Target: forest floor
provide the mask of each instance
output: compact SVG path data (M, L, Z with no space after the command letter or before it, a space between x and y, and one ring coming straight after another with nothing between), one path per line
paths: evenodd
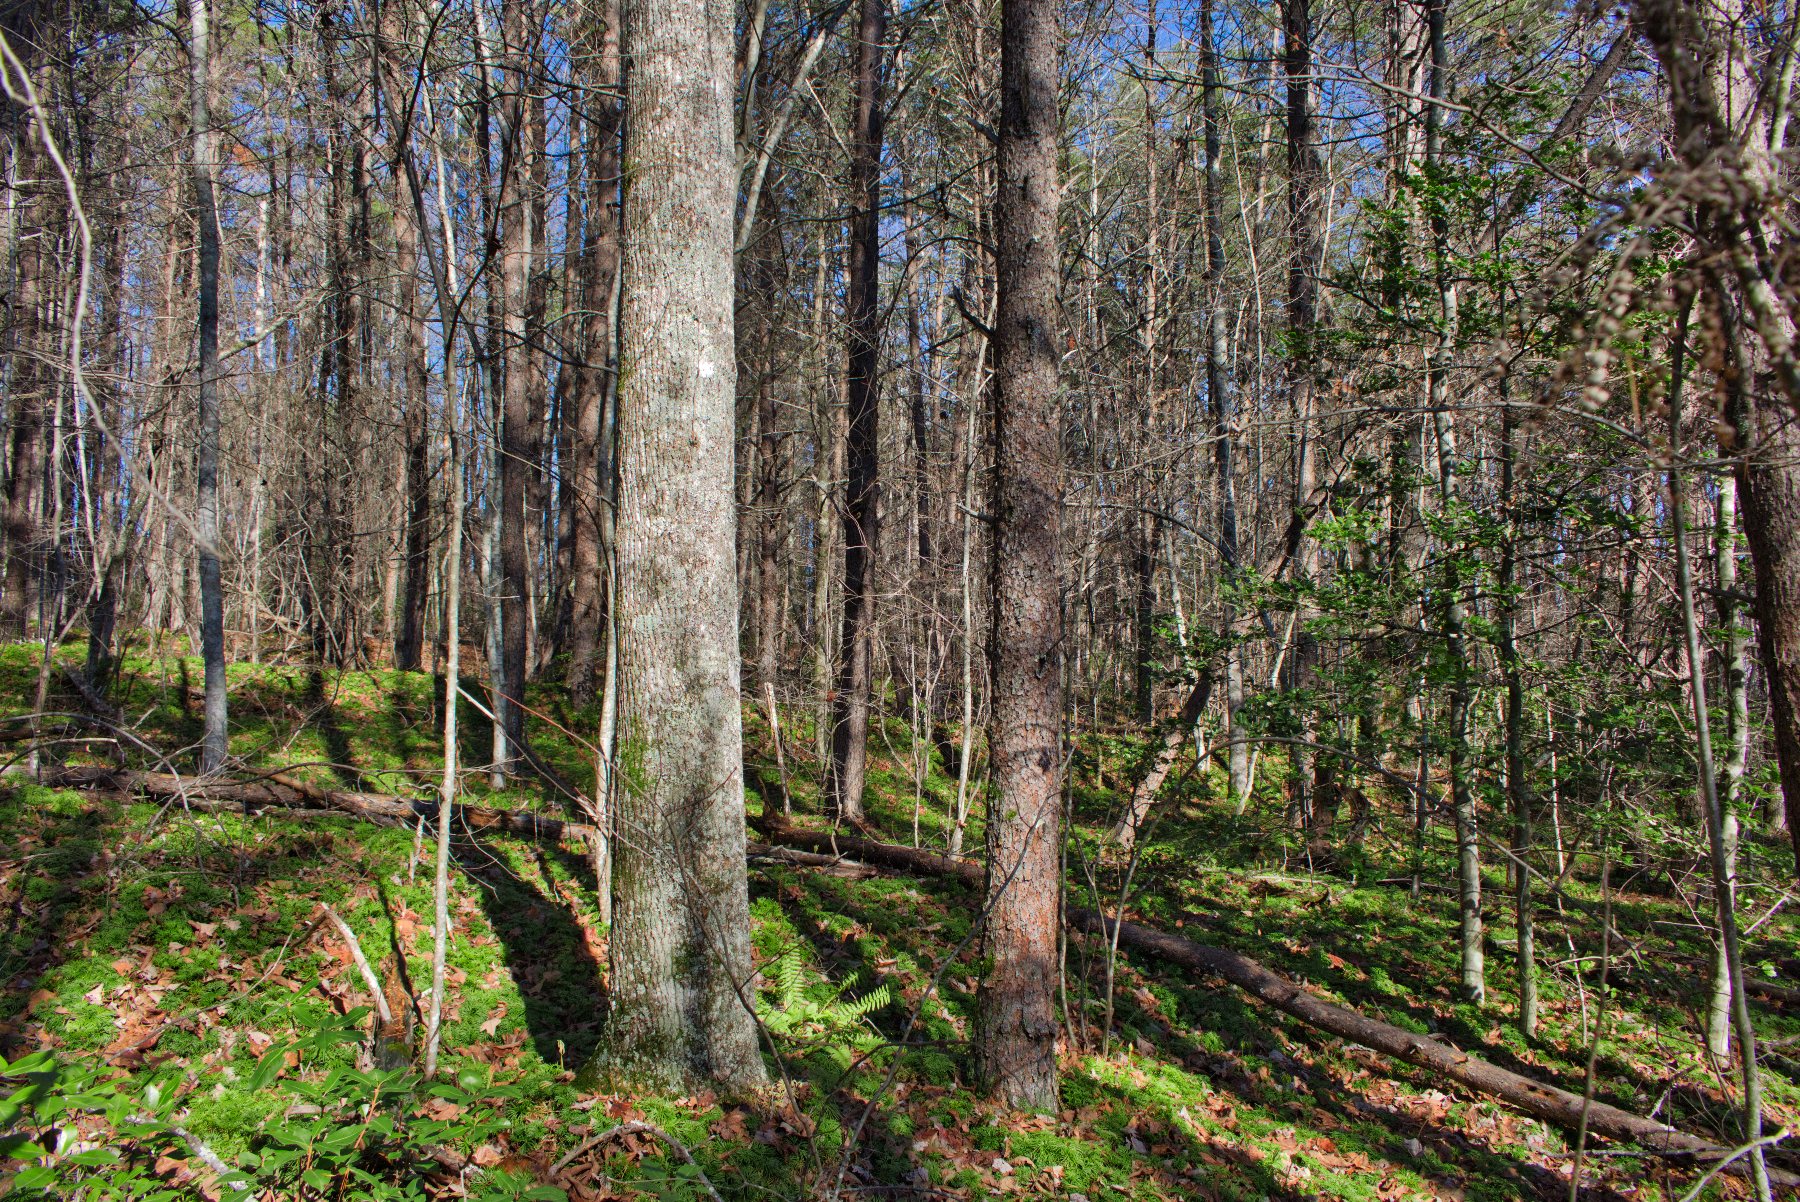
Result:
M1110 1038L1105 1036L1105 949L1072 936L1067 953L1069 1033L1058 1116L997 1113L964 1085L962 1051L980 965L970 931L977 900L964 883L885 874L851 878L760 860L749 867L760 1011L784 1086L751 1101L599 1095L581 1084L604 1012L606 940L581 849L490 834L456 842L443 1083L422 1087L404 1062L431 979L431 839L316 812L202 815L13 783L0 789L0 1051L12 1061L0 1084L0 1147L29 1158L56 1127L72 1132L56 1173L15 1158L8 1168L15 1196L70 1196L75 1176L110 1181L119 1196L588 1198L624 1197L757 1199L819 1196L834 1184L864 1197L1128 1199L1515 1199L1568 1197L1575 1137L1297 1023L1227 987L1130 954L1118 958ZM1283 822L1278 763L1264 759L1258 795L1242 817L1222 801L1217 769L1185 775L1142 849L1125 909L1145 922L1242 952L1351 1006L1580 1093L1595 1034L1594 1097L1733 1143L1730 1093L1697 1039L1710 943L1695 916L1652 871L1615 872L1611 911L1631 946L1602 949L1593 916L1541 908L1542 1029L1531 1042L1516 1033L1508 898L1499 872L1489 878L1489 1005L1458 1003L1454 895L1406 883L1449 881L1454 847L1441 829L1416 847L1410 820L1379 798L1368 841L1330 866L1310 865ZM338 787L397 793L427 789L440 761L430 676L235 665L231 671L234 750L249 768L292 768ZM940 755L895 719L872 738L871 816L882 838L942 848L956 782ZM1123 868L1098 840L1143 749L1137 739L1085 732L1072 765L1077 826L1070 843L1070 896L1114 908ZM116 696L141 739L166 750L198 736L198 661L132 658ZM1696 1176L1618 1147L1588 1147L1580 1169L1585 1198L1679 1199ZM1800 1125L1799 1012L1756 1006L1767 1047L1770 1125ZM592 780L592 756L565 731L593 728L546 689L534 699L534 746L572 780ZM370 1047L369 992L321 902L342 914L379 974L396 1021ZM809 718L796 708L786 752L797 820L817 820ZM1795 921L1778 907L1749 941L1757 972L1789 971L1800 950ZM36 651L0 651L0 697L19 715L36 688ZM745 711L752 780L774 780L773 748L762 713ZM629 1130L567 1158L587 1138L628 1120L653 1124L692 1153L699 1171L650 1131ZM465 761L487 761L488 724L470 707ZM193 1150L198 1144L256 1188L235 1196ZM536 788L519 787L489 804L557 810ZM1780 892L1746 890L1745 915L1761 920ZM1596 873L1578 872L1568 892L1599 901ZM1745 1197L1741 1182L1714 1181L1701 1197ZM50 709L77 708L54 676ZM98 759L103 747L73 743L67 756Z

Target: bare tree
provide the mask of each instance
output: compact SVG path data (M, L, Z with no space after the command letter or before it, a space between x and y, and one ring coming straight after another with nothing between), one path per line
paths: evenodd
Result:
M854 822L862 821L874 648L875 563L880 512L879 425L882 310L879 289L880 243L880 179L884 126L882 91L886 15L885 0L863 0L856 44L856 84L850 172L851 214L847 292L849 352L847 378L849 471L843 521L844 555L842 632L832 714L832 753L826 791L837 817Z
M189 0L190 114L192 145L192 170L198 232L198 298L197 315L198 369L196 485L197 495L195 522L199 556L199 586L201 601L201 642L204 667L203 731L200 760L203 773L218 772L228 755L227 706L224 642L224 610L219 557L219 507L218 470L220 423L218 396L219 352L218 348L220 241L214 181L215 170L209 94L211 84L208 0Z

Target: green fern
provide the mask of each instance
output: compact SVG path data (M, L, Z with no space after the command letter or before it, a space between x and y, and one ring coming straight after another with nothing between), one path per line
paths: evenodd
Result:
M848 996L847 991L861 978L861 974L839 987L831 997L822 1000L806 996L807 966L799 945L790 945L765 966L764 972L773 996L759 1004L760 1017L772 1032L785 1035L836 1036L861 1025L869 1016L892 1003L894 996L892 987L883 981L859 996Z

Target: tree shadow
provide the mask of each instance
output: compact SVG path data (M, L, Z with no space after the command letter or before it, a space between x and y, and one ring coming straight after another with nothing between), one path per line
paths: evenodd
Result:
M1282 1116L1303 1146L1325 1137L1335 1154L1408 1165L1425 1178L1441 1177L1448 1171L1479 1183L1497 1184L1505 1196L1559 1198L1566 1196L1567 1181L1530 1160L1513 1156L1478 1132L1465 1131L1386 1103L1374 1102L1315 1066L1282 1053L1278 1029L1300 1046L1319 1044L1320 1034L1277 1013L1270 1013L1229 987L1208 986L1182 971L1158 964L1154 977L1180 984L1188 1002L1174 1023L1143 1005L1133 989L1118 990L1116 1024L1126 1047L1142 1032L1151 1033L1164 1054L1239 1104ZM1226 1134L1205 1132L1173 1102L1159 1116L1171 1131L1181 1132L1191 1158L1244 1172L1257 1191L1274 1198L1310 1198L1318 1195L1279 1180L1267 1158L1249 1154ZM1244 1046L1209 1052L1186 1032L1196 1029L1230 1032ZM1402 1080L1417 1071L1402 1063L1383 1060L1378 1076ZM1094 1087L1140 1108L1145 1099L1115 1084ZM1121 954L1122 977L1152 976L1132 967ZM1617 1196L1599 1186L1583 1195L1597 1199ZM1252 1065L1245 1052L1266 1057L1267 1065Z
M40 846L29 872L22 864L0 878L0 904L5 910L0 922L0 1054L14 1056L24 1037L19 1026L32 1009L32 995L43 978L63 963L74 945L68 925L92 899L84 891L113 818L102 806L85 806L75 815L46 814L28 836ZM8 822L14 841L30 826L29 820ZM0 809L0 813L23 807L15 792Z
M362 776L355 766L352 745L340 719L334 697L327 694L324 671L316 666L308 674L305 701L313 708L309 718L318 731L325 747L331 770L345 788L359 791L363 786Z
M549 860L553 858L575 878L576 887L592 892L595 883L591 863L558 847L530 846L538 868L536 881L520 875L479 835L464 832L452 846L455 860L476 887L483 911L502 946L505 964L523 997L525 1025L538 1055L547 1063L576 1067L586 1063L597 1047L607 1005L603 966L572 903L542 884L552 881Z

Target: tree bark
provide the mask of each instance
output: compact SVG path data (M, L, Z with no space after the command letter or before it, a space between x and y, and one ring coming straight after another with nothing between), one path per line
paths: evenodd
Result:
M1745 428L1739 430L1738 478L1745 533L1753 561L1758 635L1770 702L1770 715L1789 834L1793 842L1796 866L1800 868L1800 425L1793 412L1783 407L1751 402Z
M612 512L612 464L609 411L616 387L615 327L620 227L619 191L620 183L619 141L624 113L617 92L620 82L618 0L606 0L593 37L598 39L593 68L593 120L589 133L589 186L581 272L585 360L580 366L574 401L576 408L572 441L572 521L570 637L566 684L574 703L585 705L595 698L595 667L602 654L602 607L605 591L603 555L610 554L604 537Z
M1485 1001L1485 950L1483 930L1477 802L1473 783L1468 731L1472 696L1472 672L1467 645L1465 583L1460 557L1469 552L1453 541L1443 547L1444 558L1440 623L1450 665L1447 756L1458 850L1459 946L1461 985L1466 999L1479 1005ZM1432 264L1439 296L1438 327L1427 370L1427 390L1437 461L1440 510L1446 521L1452 520L1458 504L1458 455L1449 377L1459 328L1458 288L1450 270L1447 221L1440 202L1430 204ZM1429 0L1426 15L1431 60L1427 79L1431 102L1426 109L1425 158L1428 172L1437 171L1442 161L1442 101L1447 89L1446 0Z
M873 672L874 562L878 540L879 501L880 203L880 175L884 130L882 91L886 17L885 0L862 0L856 50L856 99L851 151L851 207L847 293L849 354L847 377L849 473L843 525L844 548L843 617L832 712L832 756L826 783L827 800L840 820L862 821L871 688Z
M505 741L496 740L496 775L507 770L521 751L524 723L521 705L526 674L528 607L527 493L535 465L532 446L533 373L529 335L532 268L539 232L533 228L535 213L528 178L534 151L529 125L532 48L536 45L527 0L504 0L501 12L504 93L500 103L504 138L498 207L502 234L501 273L504 367L501 398L497 516L499 659L500 673L493 682L494 709Z
M198 245L197 366L198 370L196 479L197 491L195 522L201 602L201 641L205 687L200 767L205 775L220 771L228 754L227 709L222 582L218 550L219 528L218 470L220 419L217 394L219 367L218 338L220 252L209 97L211 75L208 0L189 0L190 113L192 144L192 178L195 192Z
M1505 686L1505 738L1504 756L1507 792L1512 812L1511 852L1521 863L1528 860L1533 846L1532 813L1533 800L1524 733L1527 720L1523 659L1518 643L1518 608L1517 568L1519 555L1520 525L1517 513L1517 420L1504 376L1501 382L1501 476L1500 501L1504 529L1497 583L1499 598L1499 653ZM1531 873L1513 865L1519 1030L1528 1040L1536 1035L1539 997L1536 962Z
M729 6L706 0L625 0L623 30L627 99L625 210L619 411L617 848L613 875L612 994L601 1069L616 1080L673 1089L705 1083L735 1091L765 1080L750 1003L751 974L744 821L737 582L734 573L735 361L733 307L732 13Z
M1307 537L1317 489L1314 426L1318 365L1318 276L1324 257L1324 224L1321 209L1321 177L1313 99L1313 29L1309 0L1286 0L1283 6L1289 246L1287 330L1288 343L1287 388L1293 431L1293 497L1288 523L1286 554L1293 580L1298 586L1295 641L1287 680L1290 691L1308 688L1321 653L1309 621L1311 609L1306 600L1317 565L1317 541ZM1297 819L1311 831L1313 839L1328 844L1336 820L1338 764L1311 751L1316 721L1309 707L1300 713L1302 741L1290 749L1290 796Z
M1200 9L1205 167L1203 178L1203 220L1207 250L1206 306L1208 313L1205 374L1208 403L1212 411L1219 518L1219 551L1224 562L1220 631L1228 643L1224 665L1228 735L1227 759L1234 808L1241 814L1248 804L1250 787L1249 749L1240 715L1245 699L1241 649L1236 645L1237 607L1233 591L1240 572L1234 448L1237 422L1229 374L1228 320L1224 295L1223 186L1221 178L1222 122L1219 95L1222 85L1218 52L1213 33L1213 0L1202 0Z
M42 180L50 167L43 153L37 116L22 104L2 100L15 149L14 175L19 182L13 296L7 310L10 439L5 505L5 567L0 589L0 635L18 640L27 634L41 571L40 518L46 459L44 427L49 385L44 369L42 306L45 300L45 275L56 236L52 228L53 206ZM34 73L42 54L37 42L48 19L39 4L25 2L0 15L9 41L29 73Z
M401 323L402 395L400 403L404 461L401 502L404 507L401 596L394 645L394 666L401 671L419 671L422 661L427 597L429 593L432 495L430 454L429 381L426 322L419 289L419 232L415 206L406 195L396 195L392 216L398 317ZM399 5L387 4L380 11L383 58L391 91L395 83L408 77L409 64L402 62L404 34ZM410 185L396 172L396 192Z
M974 1042L979 1075L998 1100L1016 1108L1054 1112L1058 1097L1055 996L1058 973L1061 831L1062 620L1058 560L1061 513L1061 401L1058 384L1058 172L1057 8L1047 0L1008 0L1003 7L996 236L995 398L996 518L993 557L992 716L988 741L995 792L988 815L985 948L992 964L978 991Z

